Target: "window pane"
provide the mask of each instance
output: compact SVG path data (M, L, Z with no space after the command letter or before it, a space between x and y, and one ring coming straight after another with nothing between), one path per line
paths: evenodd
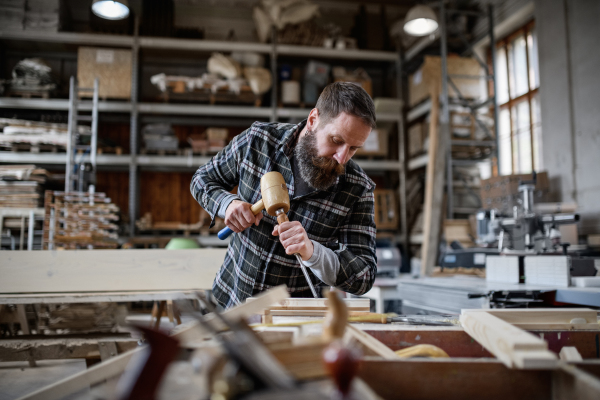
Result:
M529 113L529 104L527 101L523 101L512 108L513 126L513 157L515 173L530 173L532 170L531 147L530 122Z
M509 44L509 65L510 71L509 75L510 81L510 90L511 98L515 98L526 93L529 87L528 82L526 43L524 35L520 35Z
M540 110L540 106L537 95L532 98L532 107L533 129L533 141L534 165L535 170L539 172L543 168L541 156L542 152L541 127Z
M529 33L527 41L528 43L529 65L529 75L530 89L532 90L539 87L539 77L538 54L537 35L534 27Z
M498 91L497 96L497 100L498 104L502 104L506 103L509 99L508 88L508 80L506 58L506 51L504 47L497 48L496 71L496 86Z
M499 114L499 163L499 171L500 175L507 175L512 173L511 139L510 124L510 114L508 109L502 109Z

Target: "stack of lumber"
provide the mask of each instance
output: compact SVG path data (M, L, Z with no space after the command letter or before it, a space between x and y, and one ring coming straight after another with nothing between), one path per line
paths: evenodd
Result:
M83 248L117 248L118 231L118 227L115 222L119 220L119 209L104 193L64 192L46 191L45 200L45 207L44 234L43 241L45 249L52 248L78 249Z
M46 333L63 333L63 334L76 332L80 333L89 332L109 332L114 331L117 327L117 313L119 306L115 303L74 303L72 304L43 304L35 306L38 322L38 331Z
M16 150L16 145L23 144L27 144L31 146L31 152L39 152L40 145L49 145L54 146L54 151L58 148L66 148L68 141L68 124L54 123L4 118L0 118L0 146L12 150ZM78 126L78 134L91 134L91 128L88 126Z
M0 207L23 208L36 208L41 206L41 196L42 184L46 182L48 175L46 170L37 168L33 165L22 165L20 166L0 166Z

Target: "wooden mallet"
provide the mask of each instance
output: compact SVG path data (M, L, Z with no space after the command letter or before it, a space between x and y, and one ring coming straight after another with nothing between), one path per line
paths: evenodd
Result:
M262 199L251 206L251 210L255 216L265 208L269 215L277 218L278 224L289 221L287 216L290 206L290 202L289 195L285 181L281 173L273 171L264 175L261 179L261 189ZM298 261L314 297L319 298L311 281L305 266L300 255L297 252L295 255ZM233 232L228 226L218 233L218 237L222 240L228 237Z

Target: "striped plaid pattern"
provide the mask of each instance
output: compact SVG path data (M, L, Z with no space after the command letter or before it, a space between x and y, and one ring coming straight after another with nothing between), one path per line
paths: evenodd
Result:
M214 220L221 202L233 196L251 204L261 199L260 180L266 172L277 171L283 175L290 193L291 203L288 216L291 221L301 221L310 239L333 249L339 257L341 266L336 285L339 289L358 295L365 293L372 287L376 272L374 205L373 192L375 185L354 161L348 162L345 175L339 177L335 185L325 191L317 191L298 198L294 197L294 180L289 159L298 134L306 122L297 125L278 123L255 123L248 129L233 139L228 146L197 170L191 182L192 195ZM234 233L223 264L213 283L213 295L222 306L227 308L238 304L259 292L286 283L292 297L312 297L309 287L295 257L287 254L277 237L270 234L277 223L276 219L263 211L263 218L258 226L253 226L240 233ZM310 278L315 287L326 286L308 269ZM238 184L238 195L232 195L230 191Z

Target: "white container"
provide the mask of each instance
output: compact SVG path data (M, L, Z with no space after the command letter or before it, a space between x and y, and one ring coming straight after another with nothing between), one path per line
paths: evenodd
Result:
M282 87L281 91L282 95L282 104L300 104L300 84L298 81L294 81L290 80L290 81L282 81Z

